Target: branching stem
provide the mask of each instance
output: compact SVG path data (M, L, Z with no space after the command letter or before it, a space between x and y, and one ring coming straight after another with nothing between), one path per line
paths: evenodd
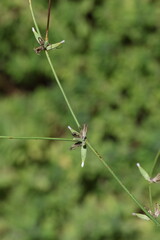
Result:
M131 198L142 210L156 225L160 226L160 223L144 208L141 204L130 192L125 186L114 172L104 160L98 152L92 146L89 142L88 139L86 142L88 146L101 162L110 173L113 177L119 184L123 189ZM79 129L80 127L80 125L74 113L68 100L61 84L54 69L48 53L49 52L45 51L47 59L51 68L53 74L59 87L67 105L78 127ZM32 16L35 26L36 29L39 34L39 31L34 15L32 7L31 0L29 0L29 3ZM154 167L156 163L158 161L156 160L154 165Z

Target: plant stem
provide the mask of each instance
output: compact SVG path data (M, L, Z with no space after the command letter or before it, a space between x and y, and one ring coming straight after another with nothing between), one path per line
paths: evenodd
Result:
M100 154L96 151L88 141L88 139L86 142L89 147L92 151L98 158L101 162L107 169L110 173L123 189L131 198L145 213L151 220L159 226L160 226L160 223L150 214L148 212L141 204L130 192L121 181L109 166L104 160Z
M53 74L60 89L62 94L69 109L72 115L72 116L74 119L78 127L79 129L80 127L80 125L74 113L70 104L68 100L61 84L57 75L55 71L52 63L50 59L50 57L47 51L45 51L47 59L51 68Z
M152 192L151 189L152 191L151 187L151 183L150 182L148 187L149 195L150 208L152 212L154 211L153 204L152 196Z
M79 129L80 127L80 125L74 113L70 104L68 100L61 84L57 75L55 71L52 63L50 59L50 57L47 51L45 51L47 59L51 68L53 74L59 87L62 94L69 109ZM32 5L32 4L31 0L29 0L29 4L31 13L35 27L37 32L41 35L36 21L33 10Z
M32 17L36 30L41 37L41 34L38 27L35 17L33 11L32 4L31 0L29 0L29 5Z
M151 183L149 183L148 188L149 196L150 208L153 213L154 209L152 197L152 190ZM150 177L152 177L154 170L158 161L159 155L160 157L160 151L159 149L158 153L157 153L155 158L154 161L152 168L150 172Z
M16 139L31 140L46 140L61 141L69 141L73 142L76 140L63 138L58 138L44 137L28 137L24 136L26 137L14 136L0 136L0 139L11 139L9 140Z
M48 12L47 21L46 30L45 41L48 42L48 34L49 28L50 18L51 4L51 0L49 0L48 3Z
M152 177L154 170L158 161L158 159L160 155L160 150L159 150L154 160L154 162L150 173L150 177Z

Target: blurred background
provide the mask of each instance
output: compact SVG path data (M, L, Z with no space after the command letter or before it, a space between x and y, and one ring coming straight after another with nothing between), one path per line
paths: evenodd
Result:
M145 207L149 207L147 184L140 174L136 166L137 161L149 172L152 168L154 159L159 149L160 137L160 93L159 86L160 64L160 1L154 0L53 0L49 36L51 44L64 39L66 42L61 49L49 52L54 66L79 121L89 125L88 138L109 164L127 187L142 203ZM70 142L10 140L4 140L0 139L0 240L7 240L106 240L141 240L158 239L159 229L155 227L153 223L140 220L132 216L132 212L141 211L115 181L92 153L88 151L85 167L81 168L80 150L69 151ZM37 44L31 30L33 23L29 8L28 1L14 0L0 0L0 135L25 136L71 137L67 126L76 127L53 77L44 53L36 55L33 49ZM45 34L48 0L33 0L33 7L41 32ZM153 197L155 202L159 202L159 185L154 184L153 189Z

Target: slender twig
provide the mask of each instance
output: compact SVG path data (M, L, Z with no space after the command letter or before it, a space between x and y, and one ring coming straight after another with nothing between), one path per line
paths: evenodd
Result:
M60 89L62 94L69 109L78 127L79 129L80 127L80 125L76 117L70 104L68 100L61 84L57 75L55 71L49 55L47 51L45 51L47 59L51 68L53 74Z
M153 212L154 206L153 206L152 191L152 186L151 185L153 184L149 183L148 187L149 199L151 211ZM150 172L150 177L152 177L153 173L159 158L160 154L160 150L159 149L158 153L157 153L153 163L153 165Z
M150 174L151 178L153 174L153 173L159 158L160 154L160 150L159 150L154 160L154 161Z
M45 137L33 137L21 136L23 137L17 136L0 136L0 139L10 139L8 140L16 139L31 140L46 140L61 141L68 141L75 142L75 140L66 138L59 138Z
M29 0L29 5L31 12L32 17L36 30L41 37L41 34L38 26L34 15L32 7L32 3L31 0Z
M50 18L51 4L51 0L49 0L48 3L48 10L47 23L46 30L45 41L48 42L48 34L49 28Z
M153 212L154 207L153 204L152 193L151 184L150 182L148 187L149 197L149 202L151 211Z
M55 71L51 61L50 58L50 57L47 51L45 51L47 59L51 68L53 74L60 89L62 94L69 109L79 129L80 127L80 125L74 113L66 95L61 84L57 75ZM31 0L29 0L29 4L31 13L35 27L38 33L40 34L40 32L37 24L35 18L32 6L32 4Z

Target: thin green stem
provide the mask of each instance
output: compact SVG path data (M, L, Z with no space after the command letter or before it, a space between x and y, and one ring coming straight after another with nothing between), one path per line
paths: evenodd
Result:
M73 118L75 121L78 127L79 129L80 127L80 125L74 113L70 104L68 100L61 84L57 75L55 71L52 63L50 59L50 57L47 51L45 51L47 59L51 68L53 74L59 87L62 94L69 109ZM31 0L29 0L29 4L31 13L35 27L38 33L40 34L40 32L35 18L32 6L32 4Z
M109 166L104 160L100 154L95 150L89 142L90 141L86 141L87 143L87 144L92 151L98 158L101 162L107 169L110 173L123 189L131 198L145 213L151 220L159 226L160 226L160 223L150 214L148 212L141 204L130 192L121 181Z
M154 210L153 202L152 195L152 186L151 185L153 184L149 183L148 187L149 199L150 204L150 208L153 213ZM158 159L160 155L160 150L159 150L154 160L154 162L152 168L150 172L150 177L152 177L154 170L158 161Z
M78 127L79 129L80 127L80 125L77 119L71 106L68 100L61 84L58 77L57 76L56 72L55 71L49 55L47 51L45 51L47 59L51 68L53 74L60 89L62 94L69 109L72 115L72 116L74 119Z
M10 139L8 140L16 139L31 140L46 140L61 141L69 141L73 142L76 140L64 138L58 138L44 137L28 137L24 136L26 137L14 136L0 136L0 139Z
M160 154L160 150L159 150L154 160L154 162L150 173L150 177L152 177L153 173L159 158Z
M150 182L148 187L149 195L150 208L153 213L154 210L153 206L152 193L151 184Z
M32 4L31 0L29 0L29 5L32 17L36 30L41 37L41 34L38 26L35 18L32 6Z

